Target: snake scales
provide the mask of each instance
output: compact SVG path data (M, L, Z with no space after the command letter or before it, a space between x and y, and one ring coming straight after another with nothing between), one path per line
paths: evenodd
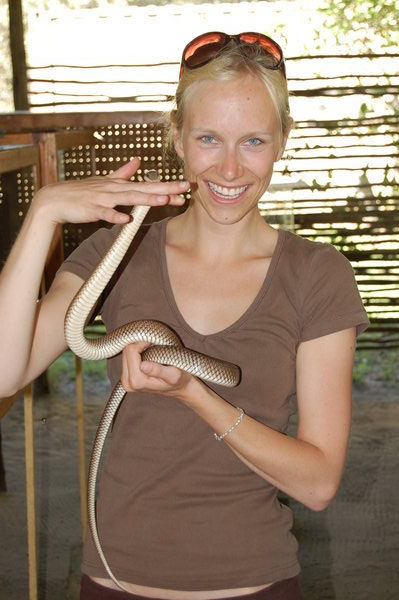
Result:
M206 381L230 387L237 385L240 376L238 367L227 362L218 360L184 348L175 333L160 322L147 320L131 322L98 339L87 339L84 334L84 326L91 312L102 292L120 263L150 208L140 205L133 208L130 222L123 226L115 241L92 274L82 286L69 306L65 319L65 337L68 345L73 352L82 358L96 360L112 357L121 352L126 345L138 341L145 341L154 344L142 354L143 359L175 366ZM115 577L104 555L98 534L95 509L95 498L97 474L103 447L107 433L116 412L126 393L120 382L114 388L102 414L93 445L88 476L88 522L94 543L104 566L109 576L120 589L128 591ZM157 181L157 172L149 171L144 178L148 181Z

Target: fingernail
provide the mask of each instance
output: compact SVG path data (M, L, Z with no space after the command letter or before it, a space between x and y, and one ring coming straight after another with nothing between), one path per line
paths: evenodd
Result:
M142 362L141 365L141 371L145 373L149 373L151 371L151 367L150 363L146 362Z
M157 203L163 204L168 201L168 196L164 195L160 196L157 196L155 199Z

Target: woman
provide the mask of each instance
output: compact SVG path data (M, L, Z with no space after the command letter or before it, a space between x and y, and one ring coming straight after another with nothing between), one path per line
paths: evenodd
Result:
M99 231L66 260L46 297L36 306L41 272L56 223L104 220L117 224L128 219L113 207L122 204L182 204L181 194L191 188L191 200L184 214L154 224L146 230L98 310L109 330L136 319L158 319L175 331L187 347L241 366L241 384L231 389L206 384L176 368L140 360L145 343L134 343L108 362L112 384L120 378L128 394L118 413L101 482L97 511L100 536L107 561L127 592L120 591L107 575L89 536L85 545L81 599L161 598L165 600L256 599L299 599L297 544L291 532L292 512L277 499L278 488L315 511L324 509L336 494L345 461L351 415L351 376L356 334L366 328L367 320L348 261L329 245L313 243L288 232L275 230L260 216L257 204L270 182L275 162L282 156L291 125L283 58L277 43L261 34L228 35L215 33L199 36L185 48L171 126L172 145L183 164L187 183L130 183L139 163L135 159L108 177L44 187L36 196L1 278L0 314L8 316L1 326L8 350L2 358L1 394L9 395L43 371L64 350L63 319L71 299L108 248L119 228ZM296 438L286 436L288 419L297 409L299 418ZM29 251L35 242L35 256Z

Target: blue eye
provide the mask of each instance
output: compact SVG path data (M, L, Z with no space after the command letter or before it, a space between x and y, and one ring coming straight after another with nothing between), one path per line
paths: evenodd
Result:
M214 142L216 141L214 137L210 135L203 135L205 136L201 136L200 140L205 143L208 144L216 143Z
M246 143L250 146L257 146L263 143L263 142L260 138L252 137L254 138L249 138Z

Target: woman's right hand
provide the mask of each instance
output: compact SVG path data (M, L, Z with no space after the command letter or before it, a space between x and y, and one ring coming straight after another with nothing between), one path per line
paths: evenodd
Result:
M55 224L66 223L85 223L103 220L113 224L126 224L130 219L129 215L114 208L118 206L130 206L139 205L160 206L169 204L179 206L185 202L181 194L189 190L189 183L184 181L164 182L133 182L129 179L134 175L140 164L140 159L135 158L107 176L96 176L80 180L76 180L52 184L45 186L38 191L33 200L31 210L41 210L41 214Z

